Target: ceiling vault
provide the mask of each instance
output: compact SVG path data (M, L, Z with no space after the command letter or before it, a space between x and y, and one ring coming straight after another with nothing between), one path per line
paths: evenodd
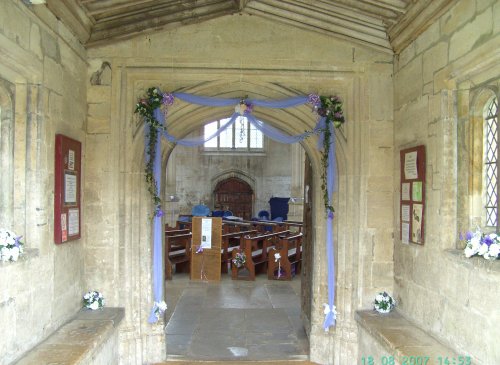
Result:
M434 21L458 0L47 0L46 6L73 31L78 38L87 48L102 44L107 44L140 35L202 22L211 19L233 14L247 14L268 19L302 29L329 35L372 47L387 52L398 54Z

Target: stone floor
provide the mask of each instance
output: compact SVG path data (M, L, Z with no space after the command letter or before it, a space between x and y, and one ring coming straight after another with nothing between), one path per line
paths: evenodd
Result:
M223 275L221 282L209 283L189 280L186 274L175 274L173 280L166 282L166 295L168 307L166 312L167 320L166 330L167 360L307 360L309 343L300 318L300 278L295 278L291 282L279 281L270 281L264 276L259 276L255 282L233 281L229 275Z

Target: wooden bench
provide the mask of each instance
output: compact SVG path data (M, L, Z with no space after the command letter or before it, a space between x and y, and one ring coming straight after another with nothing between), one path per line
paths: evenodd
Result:
M248 230L252 227L249 223L245 222L226 220L223 220L223 234L228 233L238 232L244 230Z
M255 236L244 236L239 247L233 249L231 253L231 259L234 260L237 254L245 254L246 258L246 261L243 267L239 268L231 262L232 274L232 279L255 280L256 273L261 272L266 272L267 268L267 261L268 251L278 242L281 237L288 235L289 231L282 231L280 232L262 234ZM248 271L248 275L243 275L242 270L244 268Z
M268 279L281 280L291 280L293 275L300 273L301 252L302 246L302 233L299 233L288 236L282 238L276 243L275 247L271 248L268 253L268 271L267 269ZM276 254L280 255L279 259L276 258Z
M192 232L174 235L166 235L165 240L165 279L170 280L172 277L173 268L175 265L175 272L189 272L190 268L191 245L192 239Z
M286 221L282 222L284 223L286 229L291 231L295 231L299 233L302 232L303 227L303 223L298 221Z
M241 246L241 241L245 235L254 235L258 232L255 230L246 230L242 231L227 233L222 234L221 251L221 273L228 273L228 267L230 267L231 259L232 258L231 254L234 249Z
M188 229L174 229L170 228L165 231L165 236L172 236L182 234L186 234L192 232Z

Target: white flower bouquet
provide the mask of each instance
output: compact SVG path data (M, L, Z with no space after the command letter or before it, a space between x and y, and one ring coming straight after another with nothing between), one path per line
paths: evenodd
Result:
M240 268L244 266L246 262L246 255L243 253L236 253L235 257L232 261L234 265L238 268Z
M167 307L167 305L165 301L160 301L162 302L155 302L154 305L154 312L157 319L160 319L160 316L166 311Z
M380 313L388 313L395 307L396 303L394 299L386 292L385 291L377 294L374 301L374 309Z
M481 232L479 228L474 232L470 231L466 233L465 238L466 246L464 250L464 253L467 258L474 256L481 256L486 259L493 260L500 258L500 238L497 234L493 233L487 235ZM460 237L463 240L462 234Z
M1 228L0 231L0 260L4 262L11 261L17 261L20 256L23 252L23 244L20 240L22 236L17 236L16 234L9 230Z
M96 310L102 308L104 305L104 298L102 294L100 292L96 291L88 291L83 297L83 299L84 307L92 310Z

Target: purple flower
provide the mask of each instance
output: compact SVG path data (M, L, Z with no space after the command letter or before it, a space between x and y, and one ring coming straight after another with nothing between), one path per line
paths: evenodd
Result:
M493 240L488 236L484 236L482 239L482 243L486 244L489 247L493 242Z
M173 104L174 102L174 97L172 93L163 93L162 96L162 102L163 104L168 106Z
M157 217L161 217L165 214L164 213L162 209L158 207L155 213L155 216Z
M309 94L308 98L308 102L316 106L320 104L320 99L319 95L315 94Z
M200 245L196 252L197 253L202 253L203 251L203 247Z
M344 117L343 116L341 112L338 112L334 113L334 117L336 120L340 120Z
M334 213L331 211L329 211L328 216L329 219L333 219L334 217Z
M245 112L243 113L246 114L250 114L253 110L253 104L249 103L250 102L245 102L246 108Z
M21 243L20 242L20 238L21 240L22 236L19 236L14 239L15 241L14 245L17 247L20 247Z
M466 240L469 241L472 239L473 235L473 233L469 231L466 233Z

